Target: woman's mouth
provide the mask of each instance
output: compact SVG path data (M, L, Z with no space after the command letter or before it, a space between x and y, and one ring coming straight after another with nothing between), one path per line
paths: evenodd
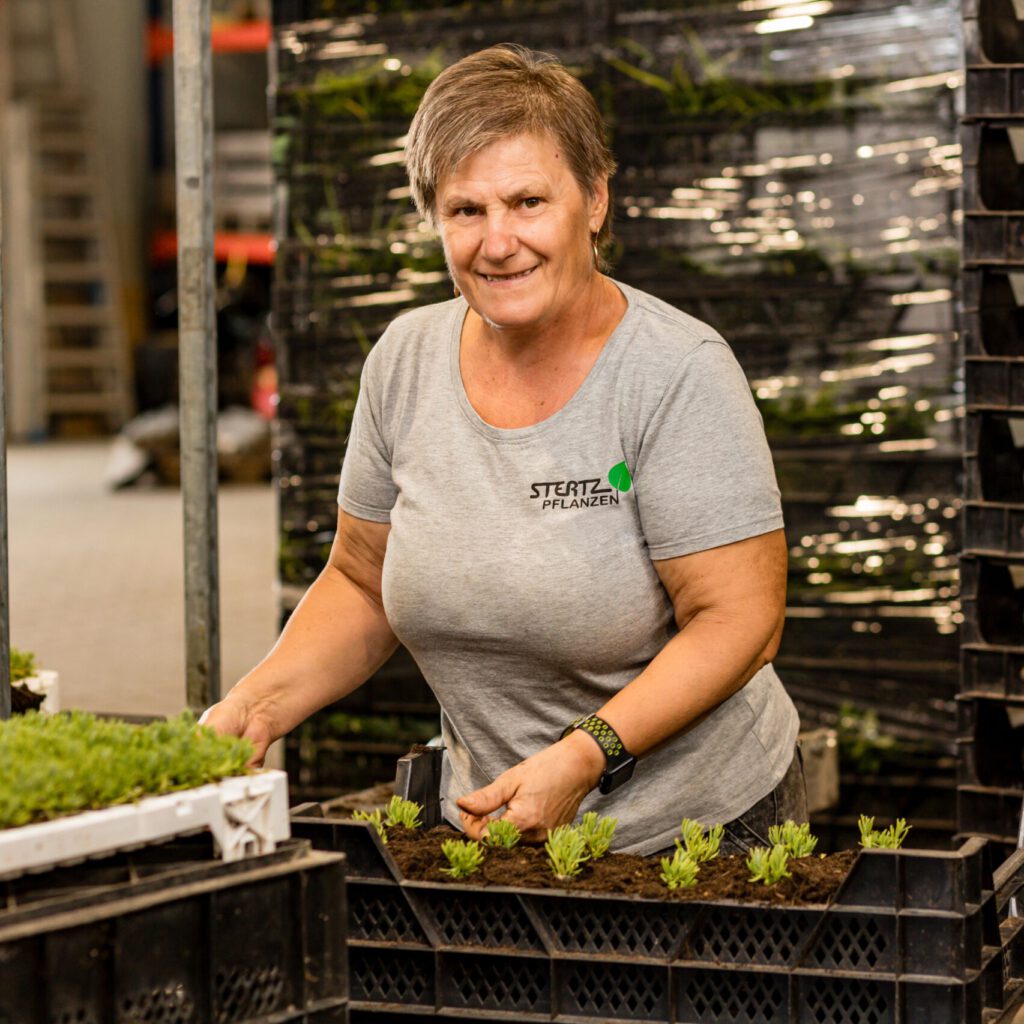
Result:
M508 274L480 274L488 283L495 284L500 284L509 283L522 280L529 276L537 268L533 267L519 272Z

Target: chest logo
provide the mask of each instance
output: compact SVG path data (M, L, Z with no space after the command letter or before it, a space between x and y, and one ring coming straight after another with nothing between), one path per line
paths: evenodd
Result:
M607 483L599 478L589 478L574 480L542 481L531 484L530 499L541 501L541 509L571 509L587 507L619 505L621 494L628 492L632 486L632 478L624 460L612 467L607 474Z

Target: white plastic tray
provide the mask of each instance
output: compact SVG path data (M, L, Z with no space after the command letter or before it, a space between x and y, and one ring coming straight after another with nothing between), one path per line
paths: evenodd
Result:
M274 851L276 843L290 836L286 772L270 769L257 774L226 779L218 783L164 795L145 798L136 803L81 813L50 821L0 831L0 878L46 869L203 830L212 831L218 856L227 861Z
M60 709L59 684L59 673L55 670L37 670L35 675L21 680L20 685L24 686L31 692L44 698L40 711L45 714L56 714Z

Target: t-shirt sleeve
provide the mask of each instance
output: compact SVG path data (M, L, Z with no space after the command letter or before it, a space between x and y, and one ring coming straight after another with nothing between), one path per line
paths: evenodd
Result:
M342 510L358 518L383 523L390 522L392 509L397 499L397 490L393 482L391 452L386 439L383 419L384 389L380 352L376 346L366 360L361 374L360 387L342 467L337 501Z
M781 500L763 424L746 379L730 348L721 341L707 340L682 359L643 435L634 476L636 500L644 534L652 559L666 559L717 547L782 528Z

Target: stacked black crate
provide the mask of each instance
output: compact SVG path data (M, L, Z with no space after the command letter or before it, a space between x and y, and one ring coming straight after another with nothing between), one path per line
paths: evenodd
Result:
M617 278L650 291L722 331L747 374L765 422L782 494L791 555L786 631L776 665L806 724L844 725L845 806L814 822L824 841L847 845L856 840L859 812L912 819L918 842L947 843L954 824L958 609L956 559L961 464L959 358L952 297L960 266L955 224L961 171L955 108L961 65L958 6L936 0L908 4L838 3L803 29L774 33L778 23L756 9L701 8L676 2L617 6L611 84L617 157Z
M964 552L961 562L963 611L958 778L958 826L961 833L993 836L1008 846L1016 845L1024 788L1024 8L1013 0L970 0L965 4L966 108L962 126L964 164L963 309L966 403Z

